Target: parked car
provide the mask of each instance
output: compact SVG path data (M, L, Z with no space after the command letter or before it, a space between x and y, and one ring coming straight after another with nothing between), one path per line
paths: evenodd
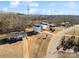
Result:
M42 26L40 24L36 24L34 25L33 26L33 32L41 32L42 30Z
M9 42L13 42L17 41L22 40L23 35L22 37L22 35L17 33L18 34L12 34L7 37L7 41Z
M50 24L50 31L53 31L51 32L55 31L56 26L54 25L56 24Z
M49 29L48 28L48 23L44 22L41 22L40 25L41 25L43 30Z

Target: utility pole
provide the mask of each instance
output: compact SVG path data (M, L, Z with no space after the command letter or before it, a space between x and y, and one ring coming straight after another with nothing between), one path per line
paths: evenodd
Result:
M30 11L29 7L29 3L27 6L27 13L29 16L29 9Z
M27 34L27 36L22 39L24 39L23 42L23 49L24 53L23 51L24 57L30 58L28 57L30 57L29 54L29 45L27 44L29 44L28 40L29 42L28 36ZM29 4L27 4L27 10L28 20L29 18ZM25 30L24 31L25 33ZM27 31L26 30L26 32L27 32ZM26 41L26 39L27 39L27 40Z

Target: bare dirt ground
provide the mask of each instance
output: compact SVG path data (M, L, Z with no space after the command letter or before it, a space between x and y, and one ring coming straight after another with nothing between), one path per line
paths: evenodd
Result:
M22 58L23 56L23 41L19 41L9 44L11 43L7 43L3 38L7 35L2 34L4 35L0 35L0 58Z
M19 58L23 57L23 45L22 41L21 41L14 43L10 44L6 44L0 45L0 58Z
M60 32L56 34L53 38L53 40L51 40L49 46L48 47L47 56L45 57L50 58L78 58L79 56L79 54L69 53L58 52L56 49L56 48L60 43L60 41L64 35L69 35L73 35L73 29L74 27L69 27L71 28L67 28L67 29ZM78 31L79 33L79 27L78 29L79 25L75 27L77 27L76 29L76 33L77 31L76 35L79 35ZM65 34L65 33L66 33L67 34Z
M29 38L25 41L28 42L28 49L29 53L28 53L30 58L35 57L36 58L40 57L39 58L45 57L47 52L47 49L51 39L52 39L53 35L51 34L55 34L63 30L60 28L56 28L56 31L55 32L51 32L51 33L50 35L50 31L44 31L40 33L39 33L36 35L29 36L26 38Z
M63 30L64 29L60 27L56 27L56 29L53 33L53 34L57 34L59 32Z
M29 52L26 54L25 56L30 57L30 58L35 57L36 58L40 57L41 58L41 57L45 57L46 56L46 57L79 57L78 56L74 54L72 55L70 54L68 55L66 53L59 53L54 55L52 54L53 53L53 51L56 51L55 45L60 44L58 43L59 41L58 39L61 38L61 36L63 36L63 32L61 32L62 31L62 28L56 28L56 31L55 32L50 32L51 31L43 32L36 35L28 36L28 39L24 41L26 41L25 44L28 43L28 46L26 46L26 48L29 48L25 50L24 52L26 52L26 50ZM69 35L70 34L71 35L72 34L73 30L71 30L73 27L72 28L65 31L64 32L68 32L66 33L67 34ZM47 56L46 56L46 53L47 53L47 48L50 47ZM49 45L50 41L51 40L51 42L55 42ZM51 34L55 34L55 37L52 36ZM77 33L76 35L78 35L78 32ZM78 29L75 30L78 31ZM30 54L27 56L27 54ZM59 32L59 34L57 34ZM51 39L52 37L53 39ZM56 36L56 35L58 35ZM53 39L55 39L53 40ZM49 35L50 34L50 35ZM48 45L49 45L49 46ZM25 46L24 46L25 47ZM55 48L55 49L54 48ZM75 55L75 56L74 55Z
M79 36L79 27L75 27L75 28L70 31L71 32L66 33L66 35L72 35Z
M0 39L4 39L2 38L6 37L6 34L0 34Z
M28 44L29 46L28 45L30 57L45 57L48 46L50 40L52 36L45 33L39 33L41 34L33 35L33 36L28 38Z
M39 33L37 35L28 36L28 39L25 38L23 41L19 41L11 44L6 43L2 38L4 38L6 35L3 34L3 35L2 34L0 35L0 58L23 58L23 57L35 57L35 58L40 57L41 58L41 57L45 57L47 52L47 49L51 39L53 37L53 35L51 35L51 34L55 34L62 30L60 28L57 28L55 32L51 32L51 34L49 34L50 33L50 31L47 31L47 32L41 32L41 33ZM27 29L27 31L31 31L32 29ZM29 52L25 54L25 52ZM26 46L24 45L25 42ZM27 45L29 45L27 46ZM24 49L26 49L24 50ZM47 33L48 32L48 33ZM24 41L24 42L23 41ZM25 56L24 56L25 55Z

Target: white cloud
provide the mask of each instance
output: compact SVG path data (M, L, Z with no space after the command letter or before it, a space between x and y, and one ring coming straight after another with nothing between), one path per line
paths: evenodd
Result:
M28 14L27 10L26 10L22 13L27 14Z
M77 6L75 2L69 2L64 6L67 6L72 9L73 9Z
M38 13L39 9L37 8L30 8L29 10L29 14L34 14ZM28 14L28 11L26 9L25 13Z
M42 11L42 14L51 15L56 13L56 11L52 8L48 8L46 9L42 9L41 13Z
M29 12L30 14L34 14L38 12L40 10L36 8L30 8Z
M27 3L29 6L30 7L38 7L40 5L38 3L31 1L27 1Z
M49 15L51 14L51 11L48 9L42 9L42 14Z
M74 11L70 10L72 11L65 11L59 12L61 11L54 12L51 14L57 15L79 15L78 12L79 14L79 11Z
M6 7L2 9L6 12L8 11L8 8Z
M39 4L35 2L31 1L28 1L26 2L28 7L29 7L29 14L35 14L40 10L38 8ZM24 11L27 13L25 14L28 14L28 10Z
M19 5L20 1L18 0L14 1L11 1L10 3L10 7L17 7Z
M3 7L5 8L0 9L0 12L3 13L7 13L8 11L8 7Z
M70 14L74 15L79 15L78 12L79 14L79 11L70 11Z
M50 2L49 7L55 6L55 3L51 3Z
M32 3L28 6L34 6L38 7L39 6L38 3Z

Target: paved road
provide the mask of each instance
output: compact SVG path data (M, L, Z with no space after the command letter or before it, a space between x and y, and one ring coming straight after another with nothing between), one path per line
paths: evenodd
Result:
M58 57L58 53L56 53L56 48L59 44L61 39L65 34L66 33L73 29L74 27L70 27L70 28L64 30L56 34L52 39L49 44L46 57L49 58L54 57L52 58L57 58ZM79 25L76 25L75 27L79 27Z

